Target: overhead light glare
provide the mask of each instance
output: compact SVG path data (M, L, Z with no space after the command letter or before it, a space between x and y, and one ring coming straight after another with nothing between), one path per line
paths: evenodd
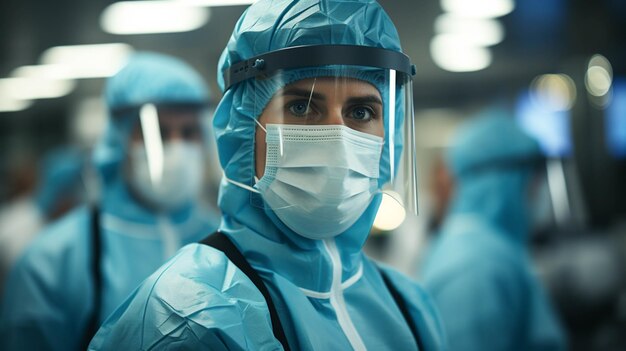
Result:
M595 67L593 66L598 66L602 67L606 70L612 74L612 66L610 62L605 56L598 54L596 54L591 57L588 64L588 68Z
M16 112L21 111L26 109L32 105L32 101L28 100L18 100L7 98L5 94L0 97L0 112ZM0 85L0 92L2 89Z
M466 42L479 46L488 46L495 45L503 41L504 37L504 30L503 26L498 20L486 18L473 18L461 17L450 14L441 14L435 21L434 27L436 34L453 34L460 37L463 37Z
M185 32L194 30L200 28L209 21L209 9L192 4L188 4L182 1L170 1L156 0L154 1L125 1L113 3L106 8L101 15L100 20L101 27L108 33L124 35L135 34L168 33Z
M45 65L32 65L22 66L12 71L10 75L11 77L24 78L55 79L70 79L71 74L71 70L68 66L60 64L47 64Z
M608 59L601 55L594 55L589 62L587 71L585 75L585 85L588 93L596 97L603 97L610 91L613 78L612 67Z
M75 88L75 82L70 80L58 80L31 78L7 78L3 79L0 79L0 96L6 97L10 99L19 100L28 100L39 99L56 98L64 96L70 93Z
M109 77L117 73L125 63L129 55L134 51L130 45L122 43L110 43L108 44L97 44L53 47L45 51L42 55L40 61L44 65L60 65L66 67L56 72L67 79L92 78L100 78Z
M509 14L514 10L515 6L514 0L441 0L441 5L444 11L461 17L482 18L497 18Z
M606 95L609 91L612 83L612 79L611 75L607 70L602 67L598 66L593 66L588 69L585 76L585 83L587 90L591 95L598 97Z
M536 77L531 84L532 93L531 98L542 107L552 111L567 111L574 105L576 98L576 90L574 81L568 76L564 74L547 74Z
M439 67L445 70L453 72L467 72L478 71L486 68L492 63L492 55L489 49L481 46L477 46L467 42L463 36L451 34L438 34L431 41L430 47L433 60Z
M387 231L394 230L402 224L406 217L406 212L399 199L401 197L397 193L390 191L385 191L382 196L382 201L375 218L373 226L380 230Z

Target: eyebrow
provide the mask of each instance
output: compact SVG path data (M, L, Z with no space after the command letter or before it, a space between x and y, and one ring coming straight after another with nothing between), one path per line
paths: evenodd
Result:
M284 96L295 96L307 98L307 99L311 97L317 100L326 100L325 95L319 93L313 92L313 93L308 89L304 89L295 87L291 87L283 90L281 94ZM374 95L366 95L364 96L352 97L347 100L347 103L353 104L366 103L373 103L382 105L383 104L380 98Z
M373 103L383 105L383 104L380 98L374 95L365 95L367 96L352 97L348 99L347 103L354 104Z

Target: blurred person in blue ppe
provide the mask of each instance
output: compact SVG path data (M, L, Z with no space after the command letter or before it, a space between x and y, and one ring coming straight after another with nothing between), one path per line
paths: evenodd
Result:
M85 189L82 179L82 172L84 168L84 155L77 149L70 147L61 147L46 154L38 168L41 174L33 192L21 196L10 203L0 208L0 297L4 289L4 283L7 275L16 260L45 224L60 217L85 200Z
M533 274L527 246L529 233L533 177L537 176L542 157L538 144L535 140L523 133L502 107L495 107L485 111L477 118L468 122L460 128L446 158L446 163L454 183L453 195L438 237L427 257L422 273L424 286L432 295L440 311L451 350L566 350L566 341L558 319L539 281Z
M51 225L33 243L17 263L9 278L0 316L0 350L71 350L84 349L102 321L148 276L185 244L197 241L216 229L218 223L197 205L197 195L201 192L204 158L204 145L201 125L208 99L208 91L201 77L190 67L178 59L154 53L138 53L131 57L125 66L106 83L105 98L110 114L108 130L95 148L93 159L102 184L101 198L95 206L80 208Z
M238 22L219 63L220 84L225 93L215 112L214 126L223 175L218 202L223 215L219 231L200 243L186 246L141 285L105 322L90 344L90 349L134 349L289 350L441 350L445 348L441 328L434 306L418 285L391 269L378 266L361 252L380 203L382 189L392 185L402 172L407 177L414 176L414 165L403 161L411 158L413 142L404 124L413 125L410 60L402 53L396 28L378 3L371 0L345 1L318 0L284 1L261 0L250 6ZM399 201L415 201L415 192L397 193Z

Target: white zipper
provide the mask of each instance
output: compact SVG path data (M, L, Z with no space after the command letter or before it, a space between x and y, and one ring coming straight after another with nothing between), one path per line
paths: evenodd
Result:
M345 281L341 285L341 289L344 290L348 288L357 282L362 277L363 273L363 263L361 262L357 271L354 275ZM321 292L310 290L305 288L299 287L299 288L306 296L319 299L330 299L331 295L331 291L325 292Z
M323 240L324 246L330 257L332 265L332 281L330 295L330 302L336 313L338 322L341 328L354 350L366 350L365 346L352 321L348 313L344 298L343 291L341 284L342 274L342 265L339 253L333 238Z

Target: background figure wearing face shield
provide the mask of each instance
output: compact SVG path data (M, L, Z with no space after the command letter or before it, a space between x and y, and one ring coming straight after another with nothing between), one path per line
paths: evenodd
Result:
M417 284L391 269L380 267L364 255L362 250L381 200L380 189L393 178L392 165L397 166L403 144L404 116L412 123L408 101L411 71L409 59L402 54L394 24L375 1L275 1L261 0L251 5L239 20L220 61L219 73L225 93L216 110L214 123L223 176L218 203L222 212L221 234L211 235L231 244L241 256L241 261L229 250L201 244L188 245L140 286L107 320L91 342L90 349L165 349L172 348L226 350L368 350L439 350L446 349L437 315L428 297ZM375 65L381 57L395 57L398 68ZM259 76L237 77L238 72L259 70ZM250 70L249 63L266 62L268 71L256 66Z
M186 64L177 59L159 54L141 53L132 56L126 66L107 82L105 96L110 115L107 131L94 151L93 160L102 184L101 199L91 208L80 208L50 226L33 243L15 267L9 278L0 317L0 350L83 350L101 322L143 280L184 244L197 241L215 229L217 224L213 216L198 206L204 153L201 121L208 97L208 91L201 77Z
M4 290L4 283L7 275L14 263L35 236L47 222L55 220L80 203L85 199L85 188L82 179L82 172L84 168L84 156L79 150L67 147L54 150L45 156L39 167L41 175L35 188L32 193L22 195L0 209L0 298Z
M505 110L493 108L460 129L447 157L447 161L455 186L450 205L439 236L427 256L422 276L425 287L433 296L440 310L451 350L562 350L566 348L564 334L546 294L532 271L527 247L530 221L530 191L532 177L541 156L538 144L518 128Z

